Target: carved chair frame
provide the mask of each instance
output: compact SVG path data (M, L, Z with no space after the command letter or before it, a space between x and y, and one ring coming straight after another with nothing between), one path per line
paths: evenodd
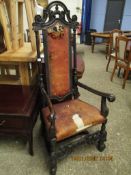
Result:
M35 16L35 21L33 24L33 28L35 32L36 40L37 52L37 56L39 71L39 80L41 95L43 100L49 107L51 113L50 118L51 125L49 133L50 133L49 138L50 139L47 139L46 134L44 127L43 127L44 131L43 132L45 135L45 139L47 144L47 148L49 151L51 163L50 173L55 175L56 174L57 164L57 160L62 157L65 156L71 152L73 147L74 147L83 143L95 144L97 148L99 151L103 151L105 147L106 135L107 135L106 128L106 123L107 119L106 118L108 114L109 110L106 104L106 100L112 102L115 100L115 96L111 94L101 92L87 86L82 83L78 82L77 76L76 65L76 29L78 25L77 18L74 14L71 19L70 15L70 11L67 8L62 2L58 1L53 1L55 2L50 3L47 7L43 12L43 16L42 18L39 14ZM40 29L41 31L42 29L44 37L43 44L45 52L45 64L48 64L48 56L46 52L47 50L48 44L46 38L47 37L46 30L53 24L58 21L59 21L66 26L69 26L70 30L74 31L73 32L73 52L74 66L72 74L73 80L72 87L72 91L68 94L62 98L58 97L52 97L48 96L47 89L48 89L47 85L43 83L45 78L49 83L49 80L46 73L46 75L45 76L41 70L41 64L40 47L39 34L38 34ZM79 97L78 86L97 95L101 97L101 113L105 118L105 123L102 124L100 131L99 130L93 133L89 133L88 131L78 134L77 135L63 141L59 142L56 141L55 119L55 112L53 108L52 102L52 98L58 101L61 101L67 98L72 96L75 98ZM59 10L59 7L61 7L62 11ZM46 68L46 72L48 72L48 68ZM52 9L55 7L54 11ZM43 125L44 126L44 121L43 123L42 121Z

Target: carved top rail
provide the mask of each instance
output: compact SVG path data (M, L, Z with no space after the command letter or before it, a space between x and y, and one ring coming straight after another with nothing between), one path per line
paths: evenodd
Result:
M70 16L70 12L67 8L63 3L58 1L55 1L51 3L47 6L47 8L43 10L43 16L37 15L35 17L35 22L33 23L33 27L35 31L39 30L46 28L46 27L51 25L57 20L61 22L66 25L68 25L73 29L75 30L78 25L77 18L76 14L75 16L74 14L71 18Z

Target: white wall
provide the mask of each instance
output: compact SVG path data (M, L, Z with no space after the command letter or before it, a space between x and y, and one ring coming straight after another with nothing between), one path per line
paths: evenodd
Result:
M63 2L67 7L70 11L71 16L75 14L76 16L77 14L78 20L79 23L81 20L82 5L82 0L61 0ZM28 29L27 16L26 15L25 6L24 8L24 31L26 34L26 29ZM76 8L76 7L80 7L81 11L77 11ZM55 0L48 0L49 3ZM59 0L57 0L59 1L61 1Z
M99 32L102 32L104 27L105 16L106 12L107 0L92 0L92 4L91 15L91 21L90 28L92 29L96 29L98 33Z
M95 29L99 32L103 32L105 18L106 12L107 0L92 0L91 20L90 28ZM126 0L125 3L125 5L123 17L121 29L124 30L131 30L131 0ZM64 3L70 11L71 12L71 16L75 14L76 14L78 18L78 22L82 21L81 20L81 11L79 11L79 13L76 9L76 7L80 7L80 8L82 11L82 0L60 0ZM24 16L24 30L28 28L28 26L26 16ZM48 0L50 4L50 2L55 1L53 0ZM25 10L24 8L24 12L25 14Z
M107 0L92 0L92 4L91 19L91 23L90 27L95 29L99 32L103 32L105 19L106 12ZM121 28L121 30L131 30L131 0L125 0L125 4L123 16Z
M131 30L131 0L126 0L125 6L124 10L122 23L121 28L123 30Z

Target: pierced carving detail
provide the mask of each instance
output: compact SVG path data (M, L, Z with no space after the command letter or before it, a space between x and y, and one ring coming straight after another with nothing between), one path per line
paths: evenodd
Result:
M53 1L55 2L50 3L44 11L43 9L43 16L37 15L35 17L35 22L33 24L34 30L39 30L39 28L43 28L50 25L54 23L55 20L59 20L65 24L66 25L70 25L70 27L74 29L78 26L77 17L76 15L73 15L71 19L70 15L70 11L67 8L63 3L58 1Z

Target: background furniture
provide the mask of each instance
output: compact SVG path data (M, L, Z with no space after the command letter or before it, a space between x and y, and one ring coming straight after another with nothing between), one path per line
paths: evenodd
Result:
M111 31L110 36L110 42L109 47L110 45L109 50L109 57L108 62L106 67L106 71L108 71L109 63L110 65L111 58L114 58L114 60L116 55L114 54L116 54L115 50L116 44L116 37L120 35L122 35L122 31L117 29L115 29Z
M107 57L109 48L110 38L110 34L108 33L103 33L93 32L92 34L91 32L92 44L92 54L94 51L94 47L96 43L95 41L97 37L98 38L104 39L105 43L104 43L106 46L106 59Z
M127 37L131 37L131 31L127 32L124 32L124 35Z
M43 128L43 132L47 147L50 157L50 173L54 175L56 174L57 164L57 160L63 156L67 155L71 152L72 148L78 145L88 143L95 144L99 151L103 151L105 148L106 134L107 136L106 127L107 118L108 113L108 109L106 103L106 99L112 103L115 99L113 95L97 91L79 82L78 81L76 65L76 28L78 25L77 21L77 17L74 15L70 18L70 13L66 6L61 2L55 1L50 3L44 11L43 17L39 16L40 15L35 16L35 22L33 23L33 27L36 35L37 57L38 62L39 66L39 77L40 83L41 97L44 103L41 107L41 117ZM79 97L78 86L95 94L101 97L101 109L98 109L94 106L82 101L77 97ZM45 69L44 73L41 68L42 60L40 56L41 54L40 49L39 34L42 30L43 43L44 47L45 63ZM101 129L91 133L87 129L90 127L92 127L101 123ZM74 63L72 70L72 58Z
M32 88L28 86L12 85L0 85L0 136L19 136L23 138L28 141L29 145L29 152L32 156L33 154L33 128L37 119L38 114L39 110L38 93L38 88Z
M7 84L24 85L32 85L36 82L37 70L36 55L36 51L33 51L32 52L30 43L25 43L23 47L21 47L14 52L12 50L4 52L0 54L0 66L4 65L5 69L2 74L2 72L1 71L0 80L0 84Z
M1 54L0 55L0 84L12 84L27 85L31 85L35 82L36 78L36 54L35 37L34 33L32 30L32 25L33 19L35 15L35 1L33 0L15 0L17 1L11 0L1 0L0 3L0 20L2 25L4 36L5 45L7 50ZM23 12L24 2L25 4L26 10L29 29L30 35L30 42L25 44L24 40L23 19Z
M38 93L38 89L36 85L37 75L36 49L34 32L32 30L32 26L33 18L35 15L35 0L0 0L0 18L1 26L3 30L3 38L6 50L0 54L0 135L7 135L12 136L17 135L25 138L29 143L29 153L33 156L33 128L35 124L39 110L39 102L37 101ZM25 4L27 17L30 35L30 42L28 43L24 42L23 16L23 12L24 2Z
M111 35L110 35L112 31L107 31L105 32L93 32L91 33L92 45L91 43L92 52L93 54L94 50L95 44L98 44L94 41L96 41L96 38L100 38L105 41L104 42L104 43L103 42L99 44L101 44L105 44L106 46L106 60L110 52L109 48L110 44L110 39ZM130 37L131 35L131 31L122 31L123 35L128 36L126 37Z
M131 69L131 45L129 46L128 47L128 43L131 44L128 42L131 42L131 39L126 38L128 37L123 36L119 36L118 38L117 36L116 43L116 49L115 53L116 51L115 63L113 71L111 76L111 80L112 82L115 71L118 68L116 67L123 68L125 72L125 73L122 87L124 90L126 82L129 72Z

